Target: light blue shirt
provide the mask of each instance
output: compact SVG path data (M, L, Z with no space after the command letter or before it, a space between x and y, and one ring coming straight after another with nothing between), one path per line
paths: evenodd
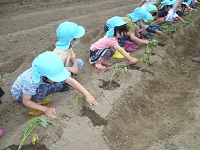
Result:
M14 83L12 87L11 88L11 92L13 97L16 101L20 101L20 96L22 99L22 94L34 95L36 94L36 90L37 90L42 81L41 81L38 83L34 83L32 79L32 68L31 68L27 70L20 75Z

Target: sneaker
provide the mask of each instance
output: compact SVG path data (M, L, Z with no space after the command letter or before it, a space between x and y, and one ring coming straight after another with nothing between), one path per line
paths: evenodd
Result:
M40 102L37 103L41 105L46 105L51 103L52 101L52 99L48 96L46 96L45 99Z
M69 90L69 84L65 83L63 83L63 87L60 91L60 92L64 92Z
M148 33L148 35L152 36L156 35L153 33Z
M146 39L150 39L152 36L148 34L147 34L143 37Z
M200 56L198 57L196 57L192 58L192 61L199 63L200 63Z

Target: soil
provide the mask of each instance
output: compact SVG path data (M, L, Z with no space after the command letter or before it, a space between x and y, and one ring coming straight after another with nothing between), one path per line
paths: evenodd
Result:
M6 94L1 98L0 111L0 127L6 131L6 134L0 138L0 150L13 150L17 149L22 138L24 126L33 118L28 113L28 109L17 104L13 99L10 93L10 89L13 83L19 75L27 69L31 67L32 60L41 53L47 50L53 50L55 42L57 41L55 31L60 23L66 21L72 21L86 28L86 33L81 42L74 50L77 57L83 59L85 65L78 75L73 77L78 81L93 95L100 104L98 107L90 106L82 99L75 106L76 98L80 93L70 87L69 91L62 93L56 93L52 95L53 102L48 106L56 108L57 114L57 118L51 121L54 123L46 128L38 126L33 130L33 134L37 134L39 138L36 145L32 145L29 137L22 149L31 150L84 150L155 150L198 150L200 146L200 76L200 65L191 61L191 58L199 55L200 23L199 16L191 16L184 19L190 19L191 24L184 26L177 22L177 31L169 36L169 31L172 26L164 30L165 34L163 37L153 36L159 43L150 59L156 61L156 65L150 66L140 61L135 66L125 59L112 59L112 62L125 65L129 70L126 74L123 68L119 69L113 78L111 86L109 86L112 73L115 66L107 67L106 71L97 71L93 65L88 63L90 45L96 41L104 35L103 26L106 20L114 16L125 16L133 11L136 7L139 1L122 0L58 0L0 0L0 70L4 78L2 88ZM129 55L139 58L145 53L145 46L142 47ZM47 118L43 114L40 118Z

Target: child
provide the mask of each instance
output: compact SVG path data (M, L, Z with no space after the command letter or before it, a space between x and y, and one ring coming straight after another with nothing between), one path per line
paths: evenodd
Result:
M178 16L179 15L181 17L189 13L188 11L187 13L186 6L187 5L186 2L182 2L180 6L178 7L176 12Z
M44 113L50 118L56 118L56 113L55 108L47 107L42 105L44 105L49 103L52 101L45 101L44 97L48 94L52 94L56 92L59 92L63 87L61 81L64 81L82 93L86 98L87 102L91 105L99 105L96 101L85 88L74 79L70 77L70 72L65 68L61 59L57 54L53 52L48 51L41 54L37 57L36 57L32 63L32 67L21 74L14 83L11 88L11 92L13 97L18 103L32 109L29 110L29 114L35 116L40 115Z
M167 16L169 11L172 7L173 5L173 1L168 0L164 0L166 1L161 2L161 7L157 14L157 17L156 15L155 20L158 20L159 18L159 22L156 24L160 25L164 23L165 23L166 19Z
M136 31L135 26L136 24L142 21L146 21L146 11L142 8L137 8L130 14L129 14L125 17L121 17L125 23L126 22L127 22L126 27L128 31L128 34L125 35L125 34L120 38L118 38L118 42L121 47L124 47L127 40L128 42L129 40L136 43L145 44L149 44L149 41L147 40L143 40L139 38L136 36L135 35L135 29ZM107 22L104 26L104 31L107 32L108 28Z
M121 17L125 23L126 22L127 22L126 27L128 31L128 34L122 36L122 38L118 38L118 42L120 46L124 47L126 51L131 52L137 49L142 45L145 44L149 44L149 42L150 41L141 39L136 36L135 37L135 33L136 27L135 29L136 24L141 24L141 22L146 22L146 12L143 8L139 7L141 8L137 8L130 14L129 14L125 17ZM106 32L108 28L107 26L107 22L104 27L104 29ZM127 49L128 46L129 48L131 44L131 48Z
M190 6L190 7L194 9L196 6L196 4L200 4L200 2L199 2L196 0L192 0Z
M59 40L55 45L56 47L53 52L57 53L61 58L64 63L64 65L67 69L69 71L73 74L77 74L79 69L81 69L83 66L83 61L80 59L76 59L75 54L72 49L80 43L80 39L85 33L85 29L81 26L79 26L75 23L66 21L60 24L56 31L57 36Z
M137 63L138 60L137 59L132 57L124 50L120 47L118 43L118 39L122 37L123 35L127 33L127 29L126 26L127 22L124 22L122 18L117 16L115 16L108 20L107 23L108 30L103 38L99 39L98 41L91 45L90 50L90 57L89 61L91 64L95 64L96 69L100 70L104 70L106 67L104 66L108 66L112 65L112 63L108 61L115 53L116 49L117 50L124 56L133 63Z
M141 29L139 30L143 32L141 33L143 34L139 35L147 39L151 38L154 34L163 35L163 33L157 29L151 28L149 25L154 19L152 15L150 14L152 13L147 12L147 23L144 22L142 25L141 24L139 28ZM138 26L136 26L136 32L137 32ZM139 33L135 33L137 34Z

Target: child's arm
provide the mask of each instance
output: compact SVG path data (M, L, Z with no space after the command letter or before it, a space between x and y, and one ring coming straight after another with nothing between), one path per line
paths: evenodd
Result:
M138 59L132 57L123 49L118 45L116 45L112 47L117 50L125 57L130 61L133 63L137 63Z
M145 2L146 4L146 0L142 0L139 4L138 7L141 7Z
M81 92L86 98L87 102L91 105L99 106L97 105L99 105L92 95L78 82L74 79L70 77L64 81L67 83L77 90Z
M73 67L66 67L68 71L72 72L73 74L77 74L78 72L78 70L77 61L75 57L71 57L70 61L71 61L73 65L71 66Z
M144 44L149 44L149 41L148 40L144 40L140 39L133 34L130 34L130 39L133 41Z
M180 21L185 22L185 21L182 17L178 16L177 17Z
M55 108L51 108L44 106L38 104L32 101L31 100L32 95L24 94L23 93L23 97L22 99L23 105L24 105L29 108L41 111L45 113L49 118L56 118L56 113Z

